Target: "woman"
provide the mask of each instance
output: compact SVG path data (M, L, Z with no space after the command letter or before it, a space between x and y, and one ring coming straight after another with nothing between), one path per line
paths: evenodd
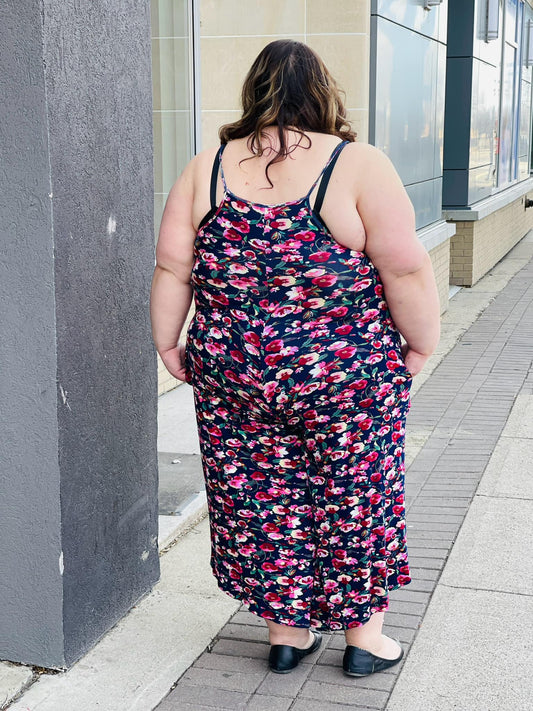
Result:
M361 676L396 665L404 653L398 642L381 633L389 592L410 582L405 532L404 485L404 427L411 381L434 350L439 338L439 304L431 262L416 235L412 205L392 164L380 150L354 141L335 82L318 56L305 44L281 39L264 47L248 73L242 91L243 116L220 130L221 148L204 150L189 163L169 194L161 225L151 299L154 344L170 374L193 385L211 527L213 571L220 587L267 621L271 646L270 669L285 674L321 645L320 629L344 630L347 644L343 664L346 675ZM196 310L183 348L178 341L194 294Z

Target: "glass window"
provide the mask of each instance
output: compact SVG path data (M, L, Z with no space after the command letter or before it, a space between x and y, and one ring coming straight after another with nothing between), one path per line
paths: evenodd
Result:
M505 42L502 75L501 109L500 118L500 147L498 181L498 186L503 186L511 182L512 178L512 158L514 142L514 135L513 126L515 113L514 108L516 49L511 45Z
M194 61L194 30L192 0L151 0L152 50L153 114L154 160L154 212L155 232L157 236L166 198L177 177L195 153Z

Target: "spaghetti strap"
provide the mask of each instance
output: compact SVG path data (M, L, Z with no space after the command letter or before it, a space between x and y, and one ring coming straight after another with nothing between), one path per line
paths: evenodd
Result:
M326 173L331 164L336 162L336 158L344 146L349 141L345 141L336 145L322 170L316 179L307 193L306 198L310 198L309 197L321 179Z
M334 168L340 154L343 149L349 142L348 141L344 141L337 145L334 150L324 169L319 177L315 182L309 194L310 194L320 179L321 180L317 196L313 207L313 211L318 214L322 206L325 194Z
M211 209L215 210L217 206L216 199L216 193L219 169L223 182L225 192L227 188L222 169L221 158L226 145L227 144L222 144L216 154L213 164L211 176L210 189L210 195Z

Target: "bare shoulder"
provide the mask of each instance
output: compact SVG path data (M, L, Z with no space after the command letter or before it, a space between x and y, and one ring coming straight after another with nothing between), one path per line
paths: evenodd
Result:
M204 149L194 156L187 164L173 185L169 193L168 201L172 203L174 200L182 198L184 194L188 194L193 195L198 185L203 185L207 176L210 174L219 146Z
M394 173L396 172L392 162L385 152L379 148L368 143L355 141L347 145L344 152L348 154L352 162L360 168L363 167L374 172L387 172Z

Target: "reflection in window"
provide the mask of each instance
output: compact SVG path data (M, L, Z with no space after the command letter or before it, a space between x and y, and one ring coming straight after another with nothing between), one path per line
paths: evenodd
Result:
M516 49L511 45L505 43L504 50L502 81L500 132L500 157L499 166L498 185L502 186L512 181L512 163L514 100L514 88L516 56Z
M154 178L155 182L154 211L155 233L158 233L163 208L169 191L178 176L195 152L194 137L194 119L192 23L192 0L151 0L153 100Z

